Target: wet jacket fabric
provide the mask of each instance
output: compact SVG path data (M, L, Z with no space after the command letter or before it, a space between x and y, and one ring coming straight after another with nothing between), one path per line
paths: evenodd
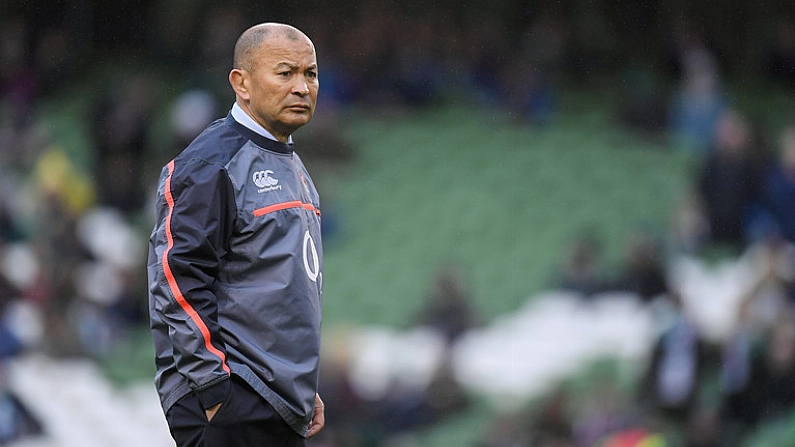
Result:
M323 271L319 197L308 173L292 146L262 136L235 121L231 114L213 123L162 170L158 184L156 223L150 238L148 263L150 322L154 342L157 372L155 381L164 411L188 393L195 392L205 409L222 402L228 396L230 373L241 377L263 396L295 431L304 436L313 412L318 377Z

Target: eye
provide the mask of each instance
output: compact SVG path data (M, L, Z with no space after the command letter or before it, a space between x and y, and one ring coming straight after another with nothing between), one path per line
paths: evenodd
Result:
M290 73L290 71L283 71L278 73L278 75L282 77L289 77Z
M313 71L308 71L307 73L307 77L309 77L311 79L316 79L318 76L317 72Z

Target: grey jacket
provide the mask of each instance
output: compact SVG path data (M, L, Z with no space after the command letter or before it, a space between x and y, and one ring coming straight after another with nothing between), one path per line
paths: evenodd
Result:
M318 377L323 271L319 197L308 173L292 147L261 136L236 122L230 115L213 123L163 169L158 183L157 218L150 238L148 263L150 319L156 354L156 383L164 413L185 394L195 392L205 409L224 401L228 394L230 373L240 376L266 399L295 431L304 436L313 412Z

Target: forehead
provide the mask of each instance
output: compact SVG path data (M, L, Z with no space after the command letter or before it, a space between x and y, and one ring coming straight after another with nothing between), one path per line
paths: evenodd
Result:
M314 47L309 39L303 36L296 39L291 39L285 36L273 36L266 39L256 52L254 58L257 65L261 67L274 67L281 64L304 67L316 64L316 57Z

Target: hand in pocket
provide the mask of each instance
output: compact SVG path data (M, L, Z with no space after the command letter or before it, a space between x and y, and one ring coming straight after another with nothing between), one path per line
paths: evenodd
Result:
M220 408L222 404L223 403L219 403L209 408L205 409L205 412L208 422L211 421Z

